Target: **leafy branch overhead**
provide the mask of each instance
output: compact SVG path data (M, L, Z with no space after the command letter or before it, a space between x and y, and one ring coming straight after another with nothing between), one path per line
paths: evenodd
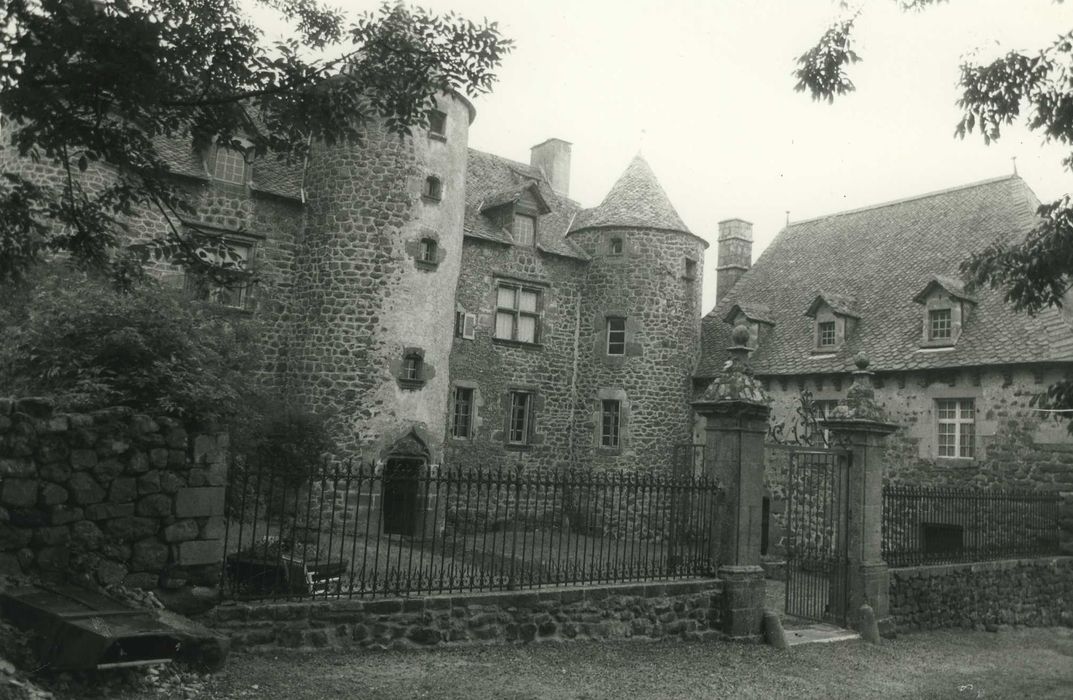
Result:
M206 233L179 224L192 210L161 149L164 142L181 140L202 152L214 143L241 150L247 159L274 158L290 163L302 162L313 140L332 144L354 140L374 118L400 137L425 124L438 95L456 90L473 96L491 90L499 63L512 47L492 22L473 23L452 13L440 15L391 3L351 20L314 0L256 0L291 23L291 38L270 42L243 11L241 0L7 0L0 32L0 105L6 141L20 156L60 172L60 177L40 178L40 167L27 168L23 159L0 160L0 281L16 279L47 253L63 251L87 266L105 268L116 263L112 250L123 234L123 223L135 210L152 209L166 222L159 238L145 242L144 250L188 266L216 267L214 274L227 278L226 259L236 266L234 256L205 254Z
M1073 31L1066 31L1050 44L1032 53L1013 51L988 63L965 62L960 68L958 106L963 113L954 131L959 139L978 132L987 145L1000 138L1004 128L1019 122L1041 135L1045 142L1058 143L1070 151L1061 164L1073 172ZM1069 294L1073 281L1073 198L1067 195L1038 207L1039 223L1023 240L996 240L964 261L960 271L973 283L1003 290L1005 301L1031 314L1072 302ZM795 90L809 92L813 99L830 101L855 89L846 70L862 58L851 49L852 31L859 11L850 19L840 19L831 25L817 43L797 60ZM1050 387L1045 403L1056 408L1073 408L1073 382L1064 382ZM945 0L895 0L903 10L921 10Z

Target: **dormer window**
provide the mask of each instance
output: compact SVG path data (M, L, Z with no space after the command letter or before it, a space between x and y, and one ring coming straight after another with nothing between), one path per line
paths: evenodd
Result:
M948 348L954 346L960 338L964 325L976 300L965 288L963 283L956 279L935 275L929 280L924 288L914 297L914 301L924 306L920 344L922 349L935 348Z
M824 321L817 323L817 346L822 347L829 347L833 348L837 344L836 321Z
M229 147L217 145L215 149L212 172L213 179L222 182L240 185L245 185L247 180L247 165L245 153Z
M442 197L442 183L440 179L434 176L428 176L425 181L422 192L422 197L427 200L434 201L440 201Z
M950 340L952 333L952 311L949 307L942 309L933 309L928 311L928 336L929 340Z
M440 140L446 140L446 126L447 116L444 112L437 110L431 110L428 117L429 123L429 135Z
M512 234L516 245L533 245L535 239L536 223L536 217L531 215L516 213L513 219L513 225Z

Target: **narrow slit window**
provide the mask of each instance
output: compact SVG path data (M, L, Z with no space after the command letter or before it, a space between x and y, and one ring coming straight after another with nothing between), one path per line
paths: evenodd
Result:
M620 431L621 403L617 400L602 400L602 407L601 436L601 446L606 447L618 447L620 443Z
M532 394L528 392L516 392L510 392L510 407L508 431L508 440L509 444L524 445L529 443L532 417Z
M471 437L474 392L473 388L456 387L452 426L452 436L458 438L467 438Z
M684 276L688 279L693 279L696 277L697 263L695 260L689 259L687 258L685 261L685 271Z

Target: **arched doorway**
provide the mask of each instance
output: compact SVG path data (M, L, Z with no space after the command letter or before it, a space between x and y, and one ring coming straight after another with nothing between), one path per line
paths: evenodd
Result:
M412 536L422 532L422 513L424 509L424 478L429 460L427 444L412 430L393 445L387 452L383 474L382 495L383 533Z

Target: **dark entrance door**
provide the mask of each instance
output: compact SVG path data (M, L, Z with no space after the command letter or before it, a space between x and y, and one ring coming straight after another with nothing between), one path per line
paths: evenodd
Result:
M417 458L389 458L385 466L383 480L383 529L385 534L414 535L418 527L419 517L419 479L424 460Z
M848 618L847 491L848 453L836 450L800 450L790 454L787 519L786 613L794 617L846 626Z

